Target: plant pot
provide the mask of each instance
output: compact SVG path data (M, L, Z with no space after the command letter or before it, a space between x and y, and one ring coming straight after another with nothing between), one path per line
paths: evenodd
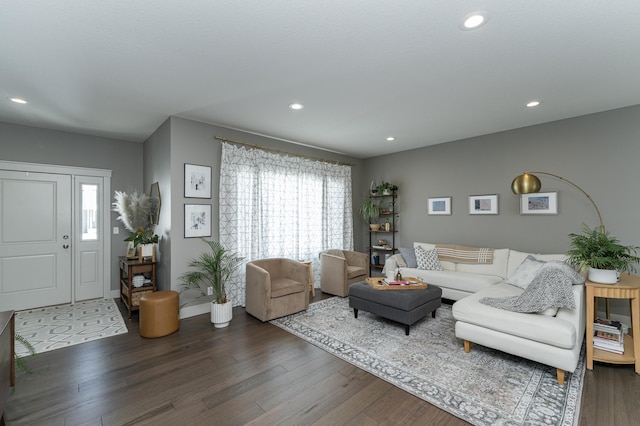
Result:
M373 231L379 231L381 227L381 225L379 224L370 224L370 229Z
M140 244L138 246L139 260L141 261L145 258L151 258L154 262L155 260L155 244Z
M392 191L388 189L384 189L383 191L383 195L392 195Z
M617 275L617 270L608 270L592 268L589 268L588 277L589 281L602 284L614 284L618 282Z
M220 304L211 301L211 321L214 325L215 328L223 328L228 326L232 318L232 301L226 302L228 303Z

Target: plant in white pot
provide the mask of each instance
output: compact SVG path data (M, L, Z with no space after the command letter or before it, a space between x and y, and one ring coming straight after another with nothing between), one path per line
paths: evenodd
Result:
M622 245L619 240L598 228L591 230L588 226L583 224L583 234L570 233L571 249L567 252L568 258L568 263L577 268L581 272L588 271L588 277L590 281L606 284L613 284L617 282L619 272L626 272L630 273L636 271L636 265L640 260L636 255L640 247Z
M214 298L211 303L211 321L217 329L228 326L232 318L232 302L227 300L226 288L226 284L233 273L242 265L244 258L235 253L228 250L219 242L208 240L201 238L204 243L208 245L209 251L201 253L199 257L193 259L189 262L188 266L195 269L181 275L180 279L186 287L200 287L203 283L206 287L211 288Z

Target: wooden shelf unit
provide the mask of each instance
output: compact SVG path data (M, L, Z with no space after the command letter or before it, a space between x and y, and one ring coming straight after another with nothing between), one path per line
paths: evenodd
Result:
M133 311L138 310L140 298L145 294L156 291L156 262L153 260L144 259L141 261L137 258L128 259L124 256L119 256L120 272L120 290L121 298L127 307L130 319ZM143 275L146 279L150 279L150 283L140 287L133 287L133 277L137 275Z
M369 230L369 245L368 249L369 253L369 276L374 276L374 273L380 273L384 266L386 254L392 255L396 253L397 249L396 244L396 238L397 232L396 228L397 200L397 192L393 191L390 195L384 195L370 194L369 197L373 199L380 199L383 203L391 201L390 209L381 214L381 218L386 218L392 227L388 231L382 228L377 231ZM374 238L376 243L379 238L389 239L391 244L388 248L384 249L374 247ZM372 260L374 251L382 254L379 258L379 263L374 264Z
M613 284L602 284L586 281L586 347L587 369L592 371L594 361L615 364L635 364L635 374L640 374L640 277L628 274L621 274L620 282ZM597 297L604 298L629 299L631 310L631 327L633 337L625 334L624 341L624 355L593 348L593 337L594 331L593 326L594 320L597 316L597 306L596 301Z

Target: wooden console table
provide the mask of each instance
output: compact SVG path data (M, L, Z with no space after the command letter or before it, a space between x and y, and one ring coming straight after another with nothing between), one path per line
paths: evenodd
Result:
M124 256L119 256L120 270L120 289L121 299L127 307L130 319L132 315L132 311L138 310L140 298L145 294L156 291L156 262L152 260L143 260L141 261L137 258L129 259ZM133 277L137 275L142 275L150 282L140 287L133 287Z
M635 373L640 375L640 276L622 274L619 282L615 284L602 284L586 281L586 347L587 369L592 370L594 361L616 364L635 364ZM599 297L604 298L629 299L631 307L631 324L633 337L626 335L624 339L624 355L593 348L593 337L594 331L593 326L594 320L597 315L595 299Z

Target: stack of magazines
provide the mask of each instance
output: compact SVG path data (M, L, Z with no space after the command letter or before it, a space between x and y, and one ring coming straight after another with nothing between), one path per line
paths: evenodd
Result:
M618 321L607 320L607 319L596 318L593 327L594 327L593 346L594 348L619 354L624 354L624 334L622 328L622 324Z

